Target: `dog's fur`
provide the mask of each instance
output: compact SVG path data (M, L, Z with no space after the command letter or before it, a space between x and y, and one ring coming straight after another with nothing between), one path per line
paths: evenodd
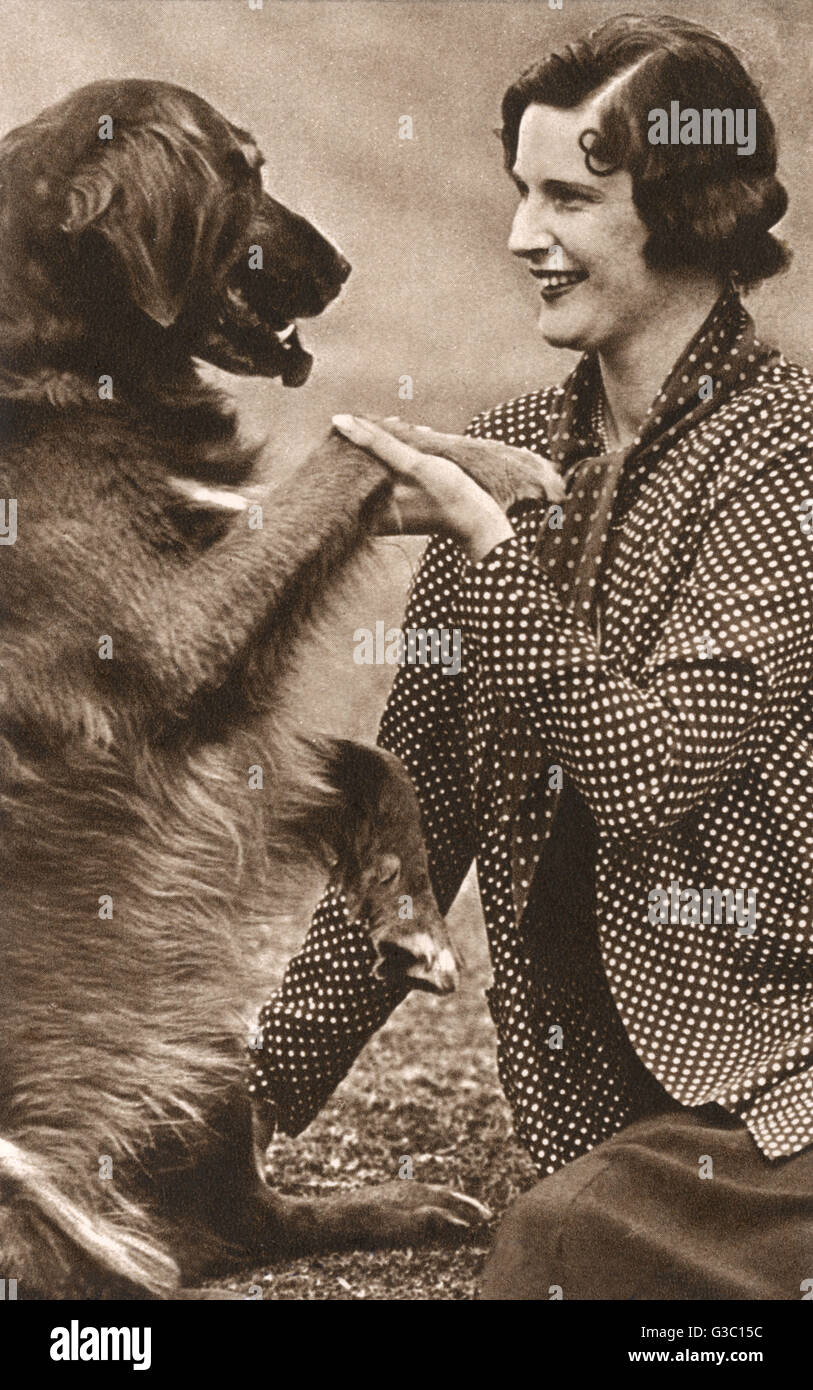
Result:
M390 489L384 468L334 435L282 486L273 486L273 452L241 446L228 403L197 376L192 358L301 386L311 363L289 323L322 312L350 271L345 259L313 226L263 193L253 141L198 97L168 84L130 80L94 84L44 112L0 142L1 497L17 499L17 541L3 546L0 594L0 1027L0 1247L5 1275L17 1278L21 1296L166 1296L219 1260L334 1244L412 1241L450 1231L472 1215L457 1199L410 1182L322 1205L279 1198L262 1183L251 1156L251 1118L242 1080L253 926L277 910L285 866L312 852L334 859L354 908L368 915L382 958L432 989L454 983L449 945L428 881L414 795L397 761L374 750L296 737L280 692L310 614L374 530ZM396 902L406 892L414 899L414 921L399 923ZM246 502L262 502L262 527L251 528ZM494 491L511 501L503 469Z

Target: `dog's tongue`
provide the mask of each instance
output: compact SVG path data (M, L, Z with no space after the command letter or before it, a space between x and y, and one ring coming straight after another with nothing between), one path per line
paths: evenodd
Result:
M299 387L307 381L313 364L313 356L302 347L295 327L281 346L283 354L280 374L283 384L287 387Z

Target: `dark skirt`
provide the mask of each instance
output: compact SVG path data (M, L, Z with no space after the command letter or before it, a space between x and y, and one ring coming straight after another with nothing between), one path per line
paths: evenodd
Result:
M486 1267L481 1297L490 1300L781 1300L800 1300L813 1289L813 1146L780 1161L766 1160L742 1124L715 1105L695 1110L673 1108L637 1121L535 1186L509 1209Z
M813 1148L777 1162L764 1158L741 1121L716 1104L688 1109L672 1098L638 1058L626 1034L604 973L596 927L594 880L597 830L581 795L566 782L550 836L534 876L523 928L539 995L550 1017L565 1018L573 1008L593 1023L612 1050L617 1089L624 1097L628 1123L611 1137L542 1181L510 1207L485 1268L482 1299L658 1300L798 1300L813 1288Z

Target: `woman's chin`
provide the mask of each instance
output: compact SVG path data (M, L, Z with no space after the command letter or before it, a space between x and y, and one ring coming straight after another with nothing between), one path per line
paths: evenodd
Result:
M541 315L538 326L546 343L552 347L557 348L569 349L575 351L586 351L588 344L586 334L574 327L552 323Z

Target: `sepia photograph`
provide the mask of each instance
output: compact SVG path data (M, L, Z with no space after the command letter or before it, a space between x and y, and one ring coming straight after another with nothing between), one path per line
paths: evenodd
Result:
M606 1307L551 1311L551 1327L607 1329L599 1369L645 1362L777 1365L801 1325L773 1305L813 1300L813 428L810 131L813 11L797 0L302 0L5 0L0 101L0 1313L12 1340L28 1314L44 1375L100 1361L168 1376L175 1364L163 1305L181 1302L545 1302ZM206 1337L245 1335L213 1310Z

